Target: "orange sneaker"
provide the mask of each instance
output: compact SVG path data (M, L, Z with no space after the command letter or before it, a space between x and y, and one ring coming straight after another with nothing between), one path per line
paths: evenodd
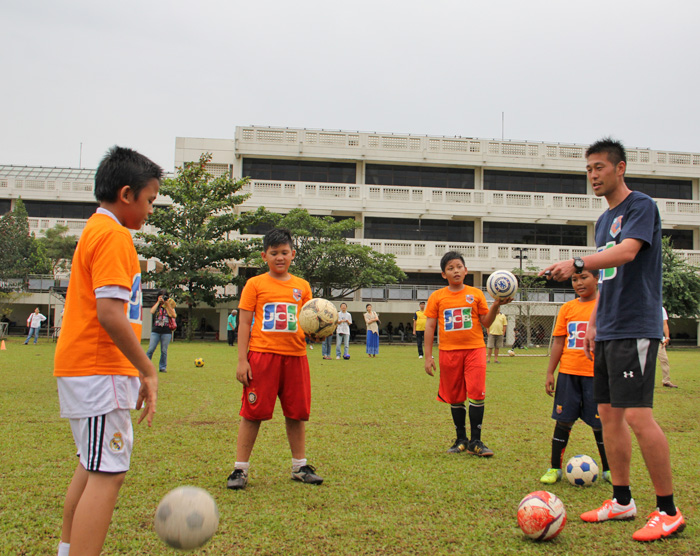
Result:
M633 535L633 540L644 542L649 541L653 541L670 536L683 530L686 524L680 510L676 508L677 513L673 516L668 515L664 512L656 510L649 515L649 519L644 527L636 531Z
M600 508L583 513L580 517L584 521L593 523L611 520L632 520L636 515L636 506L633 498L628 505L622 505L617 503L616 498L611 500L606 500Z

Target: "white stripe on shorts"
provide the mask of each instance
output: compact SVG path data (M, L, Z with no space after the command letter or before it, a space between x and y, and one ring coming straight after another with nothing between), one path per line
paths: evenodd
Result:
M99 471L101 460L104 440L105 416L101 416L88 418L88 426L89 432L88 443L87 466L87 471Z
M650 345L650 339L637 339L637 350L641 372L644 377L646 364L647 362L648 352Z

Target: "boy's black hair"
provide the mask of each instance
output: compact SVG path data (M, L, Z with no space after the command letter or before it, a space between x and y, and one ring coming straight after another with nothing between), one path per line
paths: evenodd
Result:
M621 142L608 137L605 137L591 144L584 154L586 158L593 154L606 153L609 161L616 167L621 161L627 163L626 152L624 147Z
M161 180L163 175L163 169L158 165L143 155L131 149L114 146L104 156L95 174L95 186L94 193L97 200L101 202L115 202L121 188L128 184L137 199L141 190L153 179Z
M580 274L583 272L589 272L593 277L598 278L599 276L599 270L595 269L595 270L588 269L584 269L581 273L574 272L574 274Z
M287 244L292 249L294 249L294 245L290 231L285 228L273 228L264 235L263 242L263 250L266 251L271 247L275 247Z
M451 260L457 259L461 260L462 264L466 266L465 261L462 255L456 251L450 251L445 253L440 262L440 266L443 273L447 265Z

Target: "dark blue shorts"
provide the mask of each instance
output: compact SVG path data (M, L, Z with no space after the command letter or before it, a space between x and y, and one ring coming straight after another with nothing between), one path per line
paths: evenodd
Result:
M602 428L593 392L594 378L590 377L558 373L552 418L558 421L574 423L579 418L593 428L598 429Z
M653 407L653 400L655 376L655 367L659 344L659 339L618 339L620 340L596 341L595 346L594 375L594 393L596 402L608 404L617 408L630 408Z

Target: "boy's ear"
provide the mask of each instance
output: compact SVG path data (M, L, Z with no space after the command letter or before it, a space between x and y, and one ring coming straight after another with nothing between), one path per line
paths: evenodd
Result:
M124 185L119 191L118 197L120 201L127 203L131 202L130 201L129 194L131 191L131 187L128 185Z

